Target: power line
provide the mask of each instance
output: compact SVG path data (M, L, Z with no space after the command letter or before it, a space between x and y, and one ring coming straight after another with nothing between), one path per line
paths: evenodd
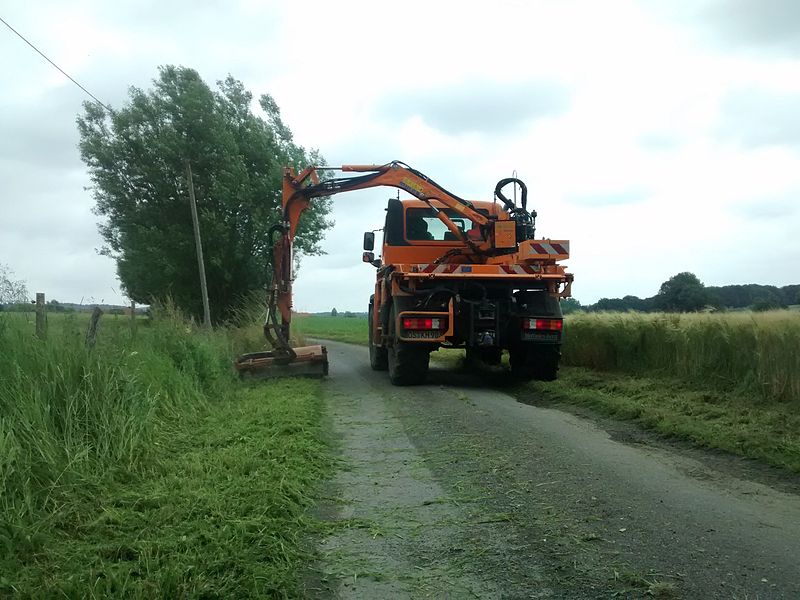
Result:
M34 50L48 62L77 86L82 90L96 102L109 111L113 113L111 107L102 102L93 94L49 58L33 44L28 40L0 16L0 21L5 25L15 34Z

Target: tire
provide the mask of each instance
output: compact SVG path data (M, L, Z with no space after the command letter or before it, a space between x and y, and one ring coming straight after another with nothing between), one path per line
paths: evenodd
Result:
M368 311L368 341L370 365L373 370L380 371L386 371L388 368L388 353L387 348L374 345L373 340L373 321L374 307L371 301Z
M414 343L403 342L396 339L394 327L396 313L394 307L391 312L390 330L391 344L388 350L388 370L391 383L396 386L402 386L419 385L425 381L429 367L430 353L429 349Z
M512 374L518 379L524 381L536 380L541 381L552 381L557 379L560 358L561 354L559 345L526 346L524 345L510 350L509 355Z

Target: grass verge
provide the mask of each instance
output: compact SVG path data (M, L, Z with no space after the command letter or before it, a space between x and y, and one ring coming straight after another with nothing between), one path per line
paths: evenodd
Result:
M320 387L316 381L292 380L243 385L232 378L230 363L233 343L225 330L203 333L174 316L164 316L135 331L103 327L95 349L84 348L81 329L65 324L48 332L47 341L33 338L28 326L8 318L0 321L0 515L0 596L31 597L225 598L234 597L296 597L299 587L297 576L304 560L300 540L308 525L303 516L313 483L325 472L327 459L320 433Z
M318 431L320 404L319 382L304 380L262 383L241 389L203 415L163 430L157 439L158 458L144 474L98 482L75 497L54 516L47 541L25 558L5 562L1 591L25 597L86 597L167 598L298 597L300 583L296 577L305 558L300 541L308 525L304 512L310 501L308 494L313 483L325 472L327 458Z
M567 366L561 370L557 382L532 382L517 392L523 402L535 398L573 406L587 407L614 418L632 421L665 435L689 441L696 445L727 451L745 457L754 458L791 471L800 472L800 415L793 405L778 401L767 402L760 399L756 402L745 394L713 390L675 378L651 376L635 376Z

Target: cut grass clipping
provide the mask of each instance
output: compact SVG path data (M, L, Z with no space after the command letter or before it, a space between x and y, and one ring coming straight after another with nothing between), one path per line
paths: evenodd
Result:
M0 481L0 594L24 597L293 597L299 594L297 575L304 561L299 542L307 527L303 517L313 482L323 474L327 460L318 429L320 405L319 382L303 380L265 382L249 386L238 383L230 373L231 343L225 330L209 333L194 329L175 315L165 315L131 330L127 320L102 324L97 346L92 352L83 347L83 323L52 323L45 342L32 337L30 323L3 315L0 321Z

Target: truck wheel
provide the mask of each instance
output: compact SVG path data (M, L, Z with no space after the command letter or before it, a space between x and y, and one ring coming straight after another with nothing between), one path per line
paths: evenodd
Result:
M430 352L424 348L419 348L416 344L403 342L395 340L388 352L388 367L391 384L399 386L417 385L423 383L427 376L429 366Z
M560 345L544 345L542 346L524 346L516 348L510 350L510 362L512 374L517 378L524 381L536 380L543 381L552 381L556 379L559 367L560 354Z
M391 312L390 328L392 343L388 351L388 368L390 380L393 385L400 386L418 385L424 382L428 373L430 356L429 350L414 343L403 342L396 339L394 327L396 313L394 307Z
M385 347L377 346L373 343L373 315L374 311L373 304L370 303L368 311L368 342L370 363L371 369L378 371L384 371L388 369L388 352Z

